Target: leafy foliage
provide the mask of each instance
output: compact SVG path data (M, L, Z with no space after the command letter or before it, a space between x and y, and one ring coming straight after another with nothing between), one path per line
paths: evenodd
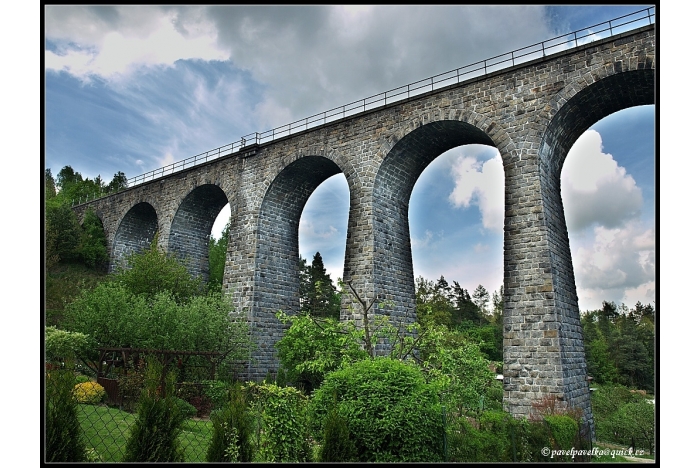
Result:
M103 282L92 290L86 292L67 307L66 314L66 328L89 335L95 347L130 347L187 351L216 351L226 354L229 360L234 360L245 355L249 343L247 325L243 320L230 318L230 307L221 294L213 294L205 296L195 296L184 302L178 303L168 290L159 292L149 299L147 295L135 295L120 281Z
M488 389L497 385L494 374L489 367L489 362L481 352L478 345L467 340L457 332L451 332L444 326L428 328L420 344L420 352L422 364L430 378L437 381L444 381L446 388L445 402L456 409L460 415L466 410L483 410L484 400Z
M212 439L207 452L207 462L251 462L253 458L253 447L252 442L254 429L252 416L249 411L244 388L239 383L227 387L228 398L226 404L220 409L211 414L213 429Z
M149 248L139 253L133 253L127 257L125 265L119 267L117 273L113 276L113 280L121 284L134 295L141 296L151 299L158 293L167 292L179 303L198 295L205 295L207 292L200 280L191 276L187 269L174 255L163 252L157 245L157 235L152 242Z
M74 394L78 403L89 404L96 404L102 402L106 395L106 390L97 382L90 381L77 384L74 388Z
M207 285L210 290L215 291L221 291L222 285L229 237L230 235L230 221L228 221L221 233L221 235L217 240L210 236L208 249L209 255L209 279Z
M72 370L55 370L46 374L46 462L80 462L85 461L86 448L77 414L77 402L73 393L74 383L74 376Z
M355 328L353 324L348 322L342 323L332 318L318 318L303 314L293 316L278 312L277 317L281 322L290 325L284 335L276 344L281 369L285 374L287 381L308 393L317 388L323 380L325 374L340 368L343 364L356 361L367 357L367 353L361 349L360 342L361 332Z
M291 387L280 387L275 384L256 384L249 381L248 390L251 394L254 411L257 417L258 429L256 440L257 453L255 461L268 462L298 462L309 461L311 450L308 441L307 406L307 397L297 390Z
M652 305L642 305L639 301L631 311L623 304L619 307L613 302L603 302L602 309L587 312L581 316L584 339L584 347L589 373L596 383L607 385L615 384L652 391L655 385L654 353L655 347L655 311Z
M82 333L60 330L53 326L49 326L45 328L45 337L44 341L45 351L45 358L47 362L56 362L75 361L79 355L84 354L89 345L88 336Z
M300 312L319 317L328 317L340 319L340 295L325 268L321 254L317 251L312 260L311 265L307 265L306 259L299 258L300 280Z
M360 361L328 374L318 390L314 393L311 404L311 418L314 437L320 440L323 436L323 423L330 412L336 407L339 415L347 420L350 438L357 448L359 461L367 462L410 461L442 461L443 425L439 397L442 387L437 383L427 383L418 366L386 357L378 357Z
M174 392L175 374L170 372L163 383L162 379L163 367L156 359L149 358L146 367L146 385L142 392L139 402L137 417L130 431L129 438L126 445L125 462L179 462L184 461L184 453L178 439L185 417L178 404Z
M605 385L596 387L591 399L594 415L596 419L596 436L600 440L627 445L644 445L652 452L654 448L655 432L655 406L652 400L648 399L643 391L635 391L623 386L615 385Z
M328 413L324 425L324 431L322 444L320 454L320 461L325 462L348 462L357 460L357 450L350 434L347 420L337 412L337 407L333 407Z

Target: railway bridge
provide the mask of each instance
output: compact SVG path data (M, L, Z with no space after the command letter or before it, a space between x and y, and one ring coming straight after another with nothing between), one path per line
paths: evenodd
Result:
M489 72L489 62L480 62L474 70L460 69L437 77L335 109L335 114L325 113L228 145L143 176L126 190L73 207L80 216L93 209L104 225L112 268L128 254L148 246L157 234L159 246L183 259L194 276L208 277L208 241L216 216L228 202L231 208L230 231L223 286L233 309L246 315L257 347L247 366L248 378L260 380L278 365L273 345L285 331L274 315L277 310L293 312L299 309L298 240L299 219L308 196L327 178L342 173L350 189L350 202L343 280L351 283L362 297L392 300L394 308L370 310L374 315L388 314L392 322L415 320L415 291L408 218L409 199L416 180L433 159L459 145L482 144L499 149L505 173L504 264L504 407L515 416L528 416L533 400L552 394L579 408L592 421L586 366L573 267L560 190L560 173L567 153L578 137L596 121L627 107L655 104L656 76L656 25L648 25L559 51L542 47L541 51L506 54L497 69ZM361 321L359 312L345 306L340 319Z

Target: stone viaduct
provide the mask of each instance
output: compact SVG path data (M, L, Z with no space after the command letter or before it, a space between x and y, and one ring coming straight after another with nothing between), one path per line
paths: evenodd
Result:
M260 380L278 365L273 345L282 336L283 328L274 316L276 310L298 311L298 231L300 215L309 196L325 179L342 172L351 191L343 280L351 282L362 297L393 300L395 307L371 310L375 314L389 314L392 321L415 320L414 281L408 219L409 196L421 172L440 154L459 145L480 144L496 147L502 156L505 174L504 266L504 407L518 417L531 412L531 401L552 393L572 406L581 407L588 420L592 420L576 288L560 190L560 174L565 157L574 142L588 127L610 114L629 107L655 103L656 35L653 24L366 111L264 144L243 147L240 151L75 207L79 217L92 208L103 222L113 266L128 253L146 247L157 233L160 247L185 259L192 274L208 277L208 241L216 216L230 202L231 224L223 287L235 311L246 314L257 347L247 363L247 378ZM359 311L345 306L341 319L361 321Z

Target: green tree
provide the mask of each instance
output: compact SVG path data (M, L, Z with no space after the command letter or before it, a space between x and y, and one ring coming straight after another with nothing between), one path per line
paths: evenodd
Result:
M451 297L455 307L453 322L456 326L462 325L467 328L478 325L483 322L483 318L481 315L479 308L472 300L467 290L461 287L457 281L453 281Z
M128 188L128 183L127 179L125 175L122 171L118 171L114 176L112 180L107 186L106 188L109 193L115 193L122 190Z
M157 245L158 236L156 235L149 248L139 253L133 253L127 257L126 264L119 267L113 279L122 284L135 295L143 295L151 297L160 292L169 292L176 301L180 302L196 295L205 295L207 291L201 280L192 277L185 266L173 255L164 252Z
M223 280L228 242L230 234L230 220L223 229L219 238L215 239L211 235L209 241L209 273L208 288L213 291L221 291Z
M469 341L460 332L450 331L446 326L437 326L429 328L422 338L419 345L421 362L423 367L432 380L439 381L443 380L447 388L445 395L451 407L456 408L460 416L466 410L478 410L483 409L483 401L486 396L488 388L496 384L494 373L490 370L488 361L477 344Z
M488 292L485 287L479 284L474 291L472 295L472 299L479 309L482 316L488 316L489 314L488 305L490 301L490 297Z
M63 203L55 197L47 202L46 206L45 219L46 223L45 228L46 250L47 258L54 257L60 262L64 262L68 263L78 261L80 257L78 248L80 244L82 234L80 225L75 214L67 204Z
M80 257L85 265L91 268L100 268L105 270L108 264L109 260L107 252L106 239L102 222L93 210L88 210L85 214L80 238L80 242L77 248Z
M310 266L306 265L306 260L300 258L300 308L301 312L320 317L331 317L339 319L340 315L340 296L329 275L326 271L321 254L317 251L313 258Z
M147 358L145 386L141 393L139 401L136 419L130 429L123 462L184 462L184 451L179 439L186 416L182 412L175 396L175 373L169 372L164 383L162 379L163 367L157 359Z
M50 168L45 168L45 185L44 190L45 200L46 200L56 197L56 184L54 179Z
M417 320L421 325L426 326L429 324L442 325L451 325L453 322L453 317L455 310L450 298L451 292L448 284L442 275L436 283L424 279L420 275L416 280L416 308Z
M339 369L342 365L368 357L366 352L360 346L362 332L354 327L350 322L341 323L337 320L330 318L324 318L303 314L294 316L278 312L277 317L282 323L290 325L282 338L275 344L280 362L280 366L286 377L288 382L309 394L320 385L327 373Z

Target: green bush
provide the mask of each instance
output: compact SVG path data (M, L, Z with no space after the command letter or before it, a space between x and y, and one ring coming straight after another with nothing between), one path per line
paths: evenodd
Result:
M203 381L204 387L204 393L212 403L214 409L219 409L225 407L229 401L229 389L230 385L225 382L218 380L207 380Z
M184 461L184 453L178 438L182 430L182 426L186 418L178 406L177 399L174 395L174 387L175 377L174 373L169 373L165 381L161 383L162 365L155 359L148 358L146 366L145 387L142 392L139 402L136 419L130 431L126 445L125 462L179 462Z
M212 439L208 449L206 458L208 462L251 462L253 458L253 448L252 444L253 430L253 420L247 406L245 395L240 385L235 385L230 388L227 404L220 409L211 413L212 431Z
M350 436L347 420L337 412L337 408L333 408L327 415L324 426L324 433L323 440L320 452L320 461L325 462L345 462L357 460L357 450Z
M46 373L46 462L80 462L85 461L86 447L77 414L77 402L73 393L74 385L74 376L71 370L56 370Z
M323 438L323 424L328 413L337 405L338 414L347 420L351 440L357 448L359 461L368 462L410 461L443 461L443 438L444 430L439 395L442 388L437 384L427 382L418 367L412 364L388 358L381 357L357 362L327 375L323 383L313 396L310 409L313 434L316 441Z
M78 384L79 384L92 381L91 380L90 377L80 374L81 375L76 375L75 379L75 383Z
M554 443L552 448L556 448L558 450L566 450L577 446L577 438L579 430L578 422L569 416L565 415L558 415L548 415L543 418L551 433Z
M193 417L197 414L197 409L193 405L182 399L178 397L175 397L175 403L182 415L183 419L189 419Z
M97 404L103 401L106 395L106 391L104 389L99 383L91 381L80 383L74 386L74 394L78 403L87 404Z
M311 449L308 441L309 437L307 413L307 397L297 389L290 387L280 387L275 384L259 384L249 383L248 390L251 394L258 427L255 443L257 450L255 461L268 462L298 462L309 461L311 454Z

